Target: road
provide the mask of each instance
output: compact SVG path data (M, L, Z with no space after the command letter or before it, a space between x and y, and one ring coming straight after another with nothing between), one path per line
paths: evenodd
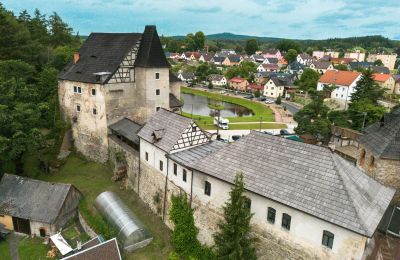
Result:
M282 101L282 106L286 106L287 110L293 115L297 113L301 108L292 104L293 103L287 103L289 102Z

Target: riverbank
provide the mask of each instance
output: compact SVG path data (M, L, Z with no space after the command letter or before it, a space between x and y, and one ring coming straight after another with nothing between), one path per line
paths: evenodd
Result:
M253 111L254 115L253 116L239 117L227 117L231 123L240 122L274 122L275 118L272 110L268 107L262 103L249 100L239 97L210 92L202 90L185 87L181 87L181 93L188 94L192 94L209 98L217 101L221 101L238 105L245 107ZM192 115L191 113L182 112L182 115L188 117L195 119L200 125L213 125L213 118L209 116Z

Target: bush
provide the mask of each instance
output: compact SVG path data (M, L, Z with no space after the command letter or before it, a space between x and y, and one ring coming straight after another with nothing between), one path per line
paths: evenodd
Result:
M278 106L279 105L282 103L281 98L281 96L279 95L275 102Z

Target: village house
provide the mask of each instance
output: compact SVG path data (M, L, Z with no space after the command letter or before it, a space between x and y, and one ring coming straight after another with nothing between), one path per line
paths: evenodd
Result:
M170 110L170 101L171 93L176 96L180 96L180 83L170 83L170 74L169 69L170 65L165 57L155 26L146 26L143 33L91 33L79 50L74 55L74 59L60 72L58 89L60 108L65 121L71 124L75 148L84 155L93 160L104 162L108 160L108 126L126 117L131 119L140 124L145 122L153 113L162 107Z
M332 65L337 65L342 64L347 65L352 62L357 62L357 59L353 58L331 58L330 61L334 64Z
M264 96L270 97L273 98L277 98L278 96L285 97L286 97L286 90L291 89L294 87L293 82L290 78L286 77L281 77L278 76L274 77L270 77L270 78L264 86L263 93L264 91Z
M77 249L71 254L69 254L65 257L61 259L66 260L99 260L103 259L112 260L122 260L122 259L118 245L118 242L116 238L113 238L107 241L103 241L103 238L97 236L96 237L81 245L81 249Z
M387 94L393 94L395 91L395 81L391 74L379 74L375 73L372 75L375 82L378 83L379 86L384 89Z
M381 60L384 66L389 68L390 70L394 70L397 54L369 54L367 58L367 61L372 63L378 60Z
M263 55L260 55L254 54L250 56L250 57L254 63L263 63L265 59Z
M238 66L240 64L241 60L241 56L239 55L228 55L224 60L222 63L222 65L229 66Z
M286 70L291 74L298 76L298 77L301 76L306 68L306 66L296 61L294 61L287 66Z
M217 230L217 224L222 216L222 208L228 199L236 173L243 172L248 206L253 216L251 221L252 229L259 242L257 246L258 254L266 259L286 258L321 259L361 259L369 240L374 234L393 197L395 191L380 184L366 175L356 167L327 148L298 142L253 131L248 135L233 143L227 144L216 140L211 141L203 131L191 119L160 109L137 134L140 139L140 178L137 182L140 197L170 225L168 216L171 205L170 198L172 194L186 193L194 211L196 225L199 229L199 238L202 243L213 244L212 236ZM159 202L153 199L157 193L161 198Z
M199 60L200 56L201 56L200 52L186 52L182 53L181 59L188 60Z
M283 58L282 58L278 61L277 65L278 63L279 68L283 68L287 66L288 64L288 62Z
M265 58L265 61L264 59L263 64L278 64L279 60L280 59L274 58Z
M362 74L358 72L348 71L327 70L325 74L321 76L318 82L317 87L317 91L322 91L327 86L334 86L335 88L331 93L331 98L340 102L345 105L345 109L349 108L347 105L350 100L351 102L351 95L355 92L354 88L356 84L361 77Z
M178 53L170 53L169 58L176 60L180 59L181 57L182 56Z
M353 59L359 62L364 62L365 60L365 53L364 53L359 50L358 50L354 52L347 52L344 54L344 58L348 58Z
M192 72L185 72L181 71L183 72L178 73L177 78L184 82L189 83L194 82L192 81L196 79L194 78L196 78L194 73Z
M72 219L76 217L78 213L79 202L83 195L71 184L54 183L46 182L10 174L4 174L0 182L0 224L4 225L6 229L20 233L44 237L56 234L63 227Z
M335 51L313 51L312 56L313 57L318 60L319 60L325 57L326 56L334 58L338 58L339 56L339 52Z
M322 75L328 70L333 70L334 68L331 62L327 61L313 61L310 65L310 69L312 69L316 71L320 74Z
M262 54L264 57L265 58L275 58L279 60L283 58L282 53L277 49L268 49L270 50L266 50L262 52Z
M213 60L211 59L215 56L211 53L205 53L201 54L201 55L199 59L200 62L210 63Z
M266 83L269 77L269 73L265 72L256 72L258 73L254 73L254 80L256 84L263 85Z
M211 63L215 64L216 65L222 65L225 60L226 57L224 56L214 56L211 61Z
M390 70L386 67L382 66L375 66L374 63L370 62L350 62L348 65L348 69L351 70L356 70L360 68L365 69L370 69L374 71L375 73L390 74Z
M247 91L252 92L253 94L257 91L259 91L261 95L263 93L264 87L263 85L253 84L249 84L247 87Z
M248 81L246 79L239 77L235 77L229 80L229 87L234 89L237 90L245 92L247 88L247 85L249 85Z
M257 71L260 72L276 72L280 70L280 66L279 68L278 64L265 64L264 63L260 64L257 68Z
M218 74L212 74L208 76L208 80L210 81L213 86L225 86L227 85L227 81L225 77L225 76Z
M308 66L312 63L313 60L311 56L305 53L301 53L303 54L298 54L296 60L299 63L303 65Z

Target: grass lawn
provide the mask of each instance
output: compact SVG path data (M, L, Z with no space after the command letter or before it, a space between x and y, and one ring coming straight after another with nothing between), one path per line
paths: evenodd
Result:
M246 129L254 130L252 129L259 130L260 128L260 124L258 123L248 123L244 124L230 124L229 126L229 130L248 130ZM261 129L282 129L287 128L287 125L285 124L264 123L263 123L262 122ZM216 130L216 126L208 124L208 125L199 124L200 127L205 130Z
M75 223L75 222L63 229L61 233L64 238L68 243L70 246L74 248L77 244L77 241L79 241L83 243L91 239L90 238L84 231L83 231L79 225L79 223Z
M8 243L5 241L1 241L0 244L0 259L5 260L11 260L11 257Z
M43 244L43 239L39 238L35 238L25 237L19 243L18 249L19 257L22 260L34 259L37 260L47 260L47 256L46 258L47 253L50 249L51 248L47 245Z
M224 95L186 87L181 87L181 93L198 95L199 96L203 96L212 99L229 103L237 104L252 110L255 115L246 117L228 117L230 122L256 122L260 121L260 117L262 117L262 120L271 122L275 121L274 116L271 109L266 106L262 103L252 101L247 99L231 96ZM193 115L193 118L201 123L206 124L212 124L212 117L208 116ZM190 113L182 113L183 116L191 117Z
M120 183L116 183L111 180L112 174L112 168L108 165L86 161L73 154L71 154L58 172L50 174L42 174L36 177L45 181L70 183L76 186L83 194L85 198L81 203L80 210L83 216L96 231L104 236L116 234L115 229L102 218L93 207L94 200L102 191L112 191L119 195L120 197L150 231L154 238L151 244L126 256L126 259L167 259L169 253L172 249L170 243L170 230L163 224L161 219L153 214L136 195L133 191L121 189Z

